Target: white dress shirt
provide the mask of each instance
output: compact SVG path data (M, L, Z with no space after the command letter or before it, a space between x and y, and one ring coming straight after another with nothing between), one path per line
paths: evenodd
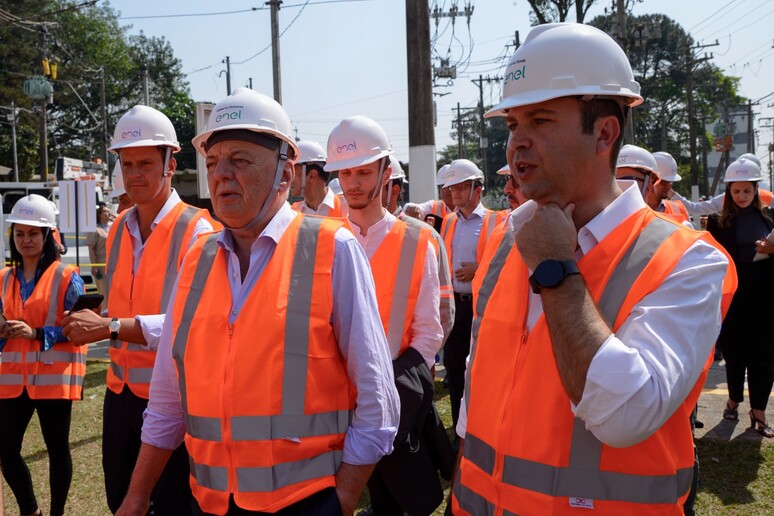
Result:
M305 199L299 200L300 212L309 215L328 216L329 212L335 207L335 199L336 195L331 188L327 188L327 192L316 210L312 209L307 203ZM340 210L343 218L348 215L348 206L343 195L339 198L340 204Z
M429 369L434 365L436 354L443 344L444 332L441 324L439 308L440 300L440 285L438 273L438 260L433 246L428 244L426 253L425 262L417 300L411 324L412 336L410 347L415 349L421 354ZM386 211L383 218L369 228L366 236L361 235L361 228L351 220L348 220L354 229L355 236L370 260L391 230L398 219ZM393 361L398 355L397 350L391 350Z
M154 350L158 348L158 342L165 316L163 314L139 315L135 316L135 320L139 323L148 348ZM131 241L133 256L133 274L136 274L144 251L145 242L143 242L136 210L131 210L124 219ZM172 193L150 225L152 232L159 224L181 200L176 190L172 189ZM202 217L196 223L192 238L188 244L189 248L199 235L214 230L209 221Z
M574 413L601 442L614 447L632 446L651 436L669 419L694 386L702 371L720 329L721 318L720 311L722 283L728 268L727 258L713 246L699 240L688 249L660 287L637 303L616 333L607 338L591 361L580 403L571 407ZM579 258L590 251L626 218L645 205L637 188L630 187L578 232ZM512 213L509 222L514 230L532 215L537 205L530 200ZM529 302L528 329L532 329L542 313L541 295L530 293ZM467 415L463 404L457 429L458 434L464 437Z
M690 216L694 216L711 215L709 214L719 213L722 209L725 195L724 193L717 195L711 199L703 201L691 201L676 192L671 199L672 200L682 202Z
M349 377L358 390L353 419L347 431L344 444L343 461L355 465L374 464L383 456L391 452L399 420L400 404L394 381L388 347L379 317L372 275L365 255L350 231L342 228L335 234L335 252L332 271L333 295L332 327L341 353L346 362ZM177 372L172 353L173 330L171 321L164 324L150 387L150 399L146 410L142 433L142 442L164 449L175 449L183 440L186 428L185 417L181 404ZM237 318L242 306L271 258L280 239L291 222L298 214L285 203L252 245L249 266L245 279L241 281L239 262L234 252L230 230L226 229L221 232L217 242L228 255L227 263L231 300L230 323ZM174 305L177 288L176 284L170 302L170 308Z
M480 202L466 220L461 211L457 211L457 219L451 247L452 251L451 262L453 290L458 293L468 294L472 293L472 282L463 282L455 279L454 272L461 268L463 262L471 263L477 263L477 253L479 238L487 210Z

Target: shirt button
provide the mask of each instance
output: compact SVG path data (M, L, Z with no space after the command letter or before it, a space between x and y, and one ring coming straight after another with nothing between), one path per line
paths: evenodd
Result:
M232 272L232 277L235 278L237 278L237 274L235 271L233 274Z
M235 308L235 309L232 310L232 315L237 315L239 310Z

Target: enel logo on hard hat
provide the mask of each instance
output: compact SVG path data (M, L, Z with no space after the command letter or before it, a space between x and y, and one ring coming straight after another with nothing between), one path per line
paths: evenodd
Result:
M337 153L348 152L353 151L357 149L356 144L357 143L353 142L348 144L340 146L337 146L336 151Z
M517 81L523 78L526 78L525 72L526 70L526 65L523 65L520 69L516 69L511 71L505 75L504 80L506 83L510 81Z
M216 116L215 122L218 123L224 119L231 120L237 120L241 119L241 115L242 113L241 109L233 112L222 113Z
M121 134L121 138L140 138L141 136L141 131L140 129L137 129L133 130L125 131Z
M19 208L18 210L19 214L26 215L34 215L34 211L32 209L26 208Z

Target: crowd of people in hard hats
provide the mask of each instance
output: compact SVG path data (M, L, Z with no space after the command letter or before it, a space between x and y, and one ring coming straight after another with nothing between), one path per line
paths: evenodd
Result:
M37 410L50 460L51 514L63 514L73 472L68 441L72 402L82 397L87 343L109 338L110 356L103 415L102 458L107 506L113 514L352 515L365 488L371 501L365 515L430 514L443 504L453 514L564 514L583 509L605 514L693 514L698 467L692 432L697 401L717 344L726 360L729 396L723 418L736 420L748 377L752 425L763 437L774 437L764 412L774 377L771 339L761 321L771 307L766 287L774 280L771 194L759 189L760 165L747 155L727 167L725 194L705 203L690 203L670 188L680 177L672 155L620 143L630 110L644 101L624 52L604 31L577 23L536 26L507 65L502 100L484 115L504 118L509 133L503 177L510 210L490 210L483 205L484 175L474 162L459 158L437 170L440 200L398 205L408 179L382 126L366 116L345 117L330 133L326 144L294 140L289 114L272 98L242 87L215 105L205 128L192 142L205 161L214 214L185 204L170 185L180 145L170 119L151 107L135 106L118 120L110 150L118 154L122 187L134 206L120 214L106 233L104 283L109 294L104 310L71 310L84 287L74 268L61 263L53 242L54 212L34 194L19 201L11 214L11 265L0 272L4 323L0 329L0 465L23 515L42 514L20 446L33 412ZM435 371L441 355L450 397L454 439L450 439L433 402ZM689 216L709 212L708 232L694 230ZM441 477L452 482L446 501Z

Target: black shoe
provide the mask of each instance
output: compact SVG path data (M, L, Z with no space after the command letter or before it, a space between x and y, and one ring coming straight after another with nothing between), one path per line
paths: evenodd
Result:
M700 429L704 428L704 423L698 420L695 420L694 425L694 427Z

